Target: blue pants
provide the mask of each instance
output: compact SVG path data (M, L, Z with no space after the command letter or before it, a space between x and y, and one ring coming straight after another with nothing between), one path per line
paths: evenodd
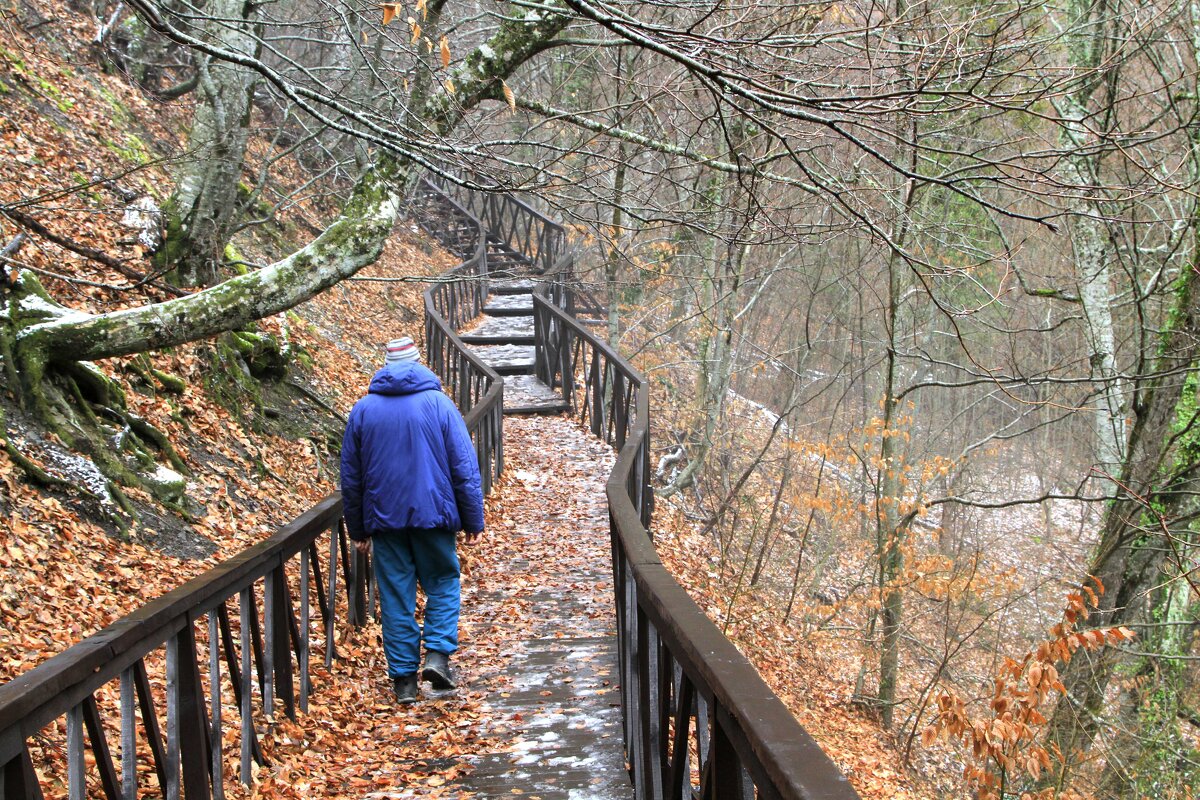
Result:
M416 673L420 663L420 645L423 637L426 650L449 655L457 650L460 603L460 567L456 552L456 534L445 530L406 529L379 533L373 536L374 571L381 605L383 641L390 677L394 678ZM418 581L426 597L423 632L415 620L416 588Z

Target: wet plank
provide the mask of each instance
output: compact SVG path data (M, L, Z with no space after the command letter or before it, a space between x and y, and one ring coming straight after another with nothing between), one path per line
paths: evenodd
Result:
M535 361L535 347L531 345L484 345L473 347L474 351L487 365L501 374L513 375L518 374L529 374L533 372Z
M508 795L514 785L543 800L621 800L632 796L622 750L617 686L615 640L611 637L544 639L525 643L526 651L515 654L509 664L511 689L490 701L497 718L520 719L520 727L512 733L509 750L470 758L473 769L462 779L458 787L487 798Z
M534 320L532 316L515 316L513 317L484 317L474 325L466 329L460 334L463 341L469 345L486 344L513 344L532 345L534 341Z
M533 314L533 304L532 293L526 294L494 294L490 295L483 309L484 313L491 316L524 316Z
M566 410L567 406L560 394L552 389L532 375L512 375L505 377L504 407L505 414L552 413L557 413Z

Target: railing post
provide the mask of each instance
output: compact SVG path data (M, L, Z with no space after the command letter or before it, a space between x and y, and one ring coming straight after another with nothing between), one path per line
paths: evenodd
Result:
M639 717L640 769L646 797L652 800L662 800L662 775L658 767L661 745L657 723L659 716L661 698L658 693L657 671L658 667L658 647L657 636L652 624L639 605L637 612L637 686L640 711Z
M82 704L84 725L93 755L94 761L105 797L109 800L117 800L120 796L120 785L107 740L95 695L89 695Z
M86 782L83 736L82 704L74 706L68 710L66 717L67 769L68 796L69 800L86 800Z
M176 684L178 692L175 704L178 712L178 742L180 749L182 787L187 800L203 800L210 796L208 763L209 759L208 740L205 730L205 705L198 664L198 652L194 626L190 621L177 636L178 645L176 649L178 657L177 678Z
M300 625L300 634L298 664L300 673L299 684L299 705L302 713L308 713L308 699L311 688L310 668L311 612L310 608L311 582L310 549L306 547L301 550L300 559L300 592L301 596Z
M625 445L628 425L628 407L625 400L625 377L618 366L613 365L613 381L611 393L613 406L615 447L618 451Z
M164 765L166 776L166 784L163 789L166 800L180 800L180 727L179 720L180 714L179 659L179 640L177 636L166 641L167 716L166 724L167 730L166 760Z
M606 372L602 366L603 354L599 351L594 351L592 355L588 379L591 410L590 430L598 438L604 438L605 428L603 420L604 410L603 399L604 401L603 376Z
M221 661L220 654L221 634L217 610L208 611L209 686L210 690L210 708L209 747L211 755L210 768L212 779L212 800L224 800L224 765L222 753L223 730L221 688Z
M265 592L270 598L267 623L270 637L275 696L283 702L285 714L291 719L296 719L293 673L289 640L289 631L292 609L288 597L284 565L282 563L267 575Z
M366 556L359 552L355 546L351 553L351 585L347 587L350 600L349 619L352 626L361 627L366 624L366 573L367 567Z
M24 741L17 743L18 753L0 767L0 795L6 800L43 800L43 794L26 745ZM15 738L21 735L18 730L11 733ZM0 742L7 749L9 741Z
M253 754L252 743L256 735L254 729L252 715L252 701L253 679L251 674L253 666L250 621L252 614L252 587L241 590L239 604L240 610L241 668L241 721L240 778L242 783L247 786L252 785L252 770L251 763Z
M336 614L337 564L338 538L337 532L339 527L339 522L334 522L330 530L330 543L328 573L328 590L327 594L328 612L325 622L326 643L325 652L325 668L330 668L335 655L335 646L334 642Z
M558 323L556 346L559 372L562 385L563 395L573 414L578 414L578 409L575 397L575 363L573 358L574 346L574 332L562 324ZM586 397L584 401L586 405Z
M750 800L753 796L753 787L737 753L725 731L718 708L714 705L710 711L711 727L711 739L702 796L706 800Z
M134 714L135 698L134 677L133 668L128 668L122 672L120 680L121 730L121 751L122 791L122 800L137 800L136 739L136 722Z
M690 764L689 731L694 703L694 688L688 677L680 669L675 700L674 729L670 765L670 779L666 791L666 796L672 800L690 800L692 794L690 782Z

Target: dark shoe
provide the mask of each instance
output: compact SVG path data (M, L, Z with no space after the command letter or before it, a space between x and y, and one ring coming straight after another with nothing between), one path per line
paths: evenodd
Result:
M452 677L449 664L449 658L447 654L427 650L424 668L421 674L422 679L429 681L434 690L442 691L456 688L456 684Z
M417 699L418 689L418 681L416 672L411 674L399 677L393 679L393 687L396 697L397 702L403 705L415 703Z

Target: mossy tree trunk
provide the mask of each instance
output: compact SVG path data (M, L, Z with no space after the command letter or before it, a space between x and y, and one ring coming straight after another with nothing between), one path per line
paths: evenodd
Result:
M1174 308L1161 335L1156 368L1135 387L1125 459L1116 483L1116 494L1105 510L1100 544L1088 570L1107 588L1096 614L1090 622L1094 626L1127 625L1145 633L1140 623L1151 622L1156 608L1170 599L1158 596L1166 581L1182 580L1176 562L1187 563L1191 538L1186 521L1192 516L1200 483L1200 415L1195 407L1195 373L1200 357L1200 221L1196 219L1191 257L1176 280ZM1098 726L1111 679L1124 654L1108 647L1092 657L1076 657L1069 662L1061 677L1066 689L1050 721L1047 738L1063 755L1064 762L1051 779L1066 786L1074 766L1088 749ZM1150 635L1142 643L1142 648L1175 642L1173 638Z
M170 269L176 283L182 286L210 286L217 282L224 249L240 218L238 191L249 134L253 95L257 81L256 73L241 65L221 62L203 53L196 57L199 97L190 129L187 155L177 181L176 190L164 206L166 233L157 259L161 267ZM257 17L258 4L244 0L211 0L205 9L209 19L202 35L216 47L249 57L256 57L261 47Z
M1118 306L1112 284L1113 247L1104 197L1090 187L1101 186L1101 162L1084 121L1098 116L1097 103L1115 103L1101 95L1116 78L1101 67L1124 44L1101 8L1079 0L1066 6L1072 32L1067 39L1071 62L1086 77L1060 101L1065 120L1064 142L1072 151L1064 162L1063 179L1081 190L1071 209L1070 231L1089 346L1089 359L1098 390L1094 421L1098 465L1110 479L1111 498L1103 514L1100 542L1087 571L1101 580L1106 590L1090 626L1127 625L1140 635L1137 658L1110 647L1071 659L1060 676L1066 690L1050 719L1046 739L1063 760L1043 781L1043 785L1067 786L1100 729L1112 679L1119 669L1133 676L1159 670L1157 695L1134 684L1131 692L1118 692L1117 716L1134 725L1137 741L1130 748L1129 731L1110 733L1112 760L1102 780L1110 789L1137 777L1124 766L1137 760L1148 766L1157 756L1151 752L1177 722L1151 718L1179 704L1178 659L1190 650L1194 608L1177 596L1190 594L1192 588L1175 586L1186 579L1194 538L1191 528L1200 480L1200 416L1196 415L1196 370L1200 360L1200 208L1192 208L1190 252L1174 282L1173 304L1157 338L1157 351L1146 352L1134 367L1118 368L1114 316ZM1200 136L1192 129L1193 176L1200 167L1194 157ZM1200 34L1193 33L1193 53L1200 52Z
M23 276L0 306L0 355L26 406L38 413L52 430L70 433L69 404L51 396L64 381L53 378L88 376L101 374L85 362L171 347L241 329L253 321L288 310L376 261L397 220L408 185L419 166L410 159L390 151L380 153L358 179L342 212L316 239L281 260L184 297L120 311L94 315L73 311L56 304L30 275ZM456 91L430 95L418 109L427 129L443 133L451 131L469 110L484 100L502 98L501 81L542 49L568 24L569 17L543 12L537 15L514 14L506 17L495 34L451 72ZM102 447L89 453L109 478L122 483L140 483L115 459L106 459ZM92 413L95 404L124 407L117 397L92 397L77 403L83 413Z

